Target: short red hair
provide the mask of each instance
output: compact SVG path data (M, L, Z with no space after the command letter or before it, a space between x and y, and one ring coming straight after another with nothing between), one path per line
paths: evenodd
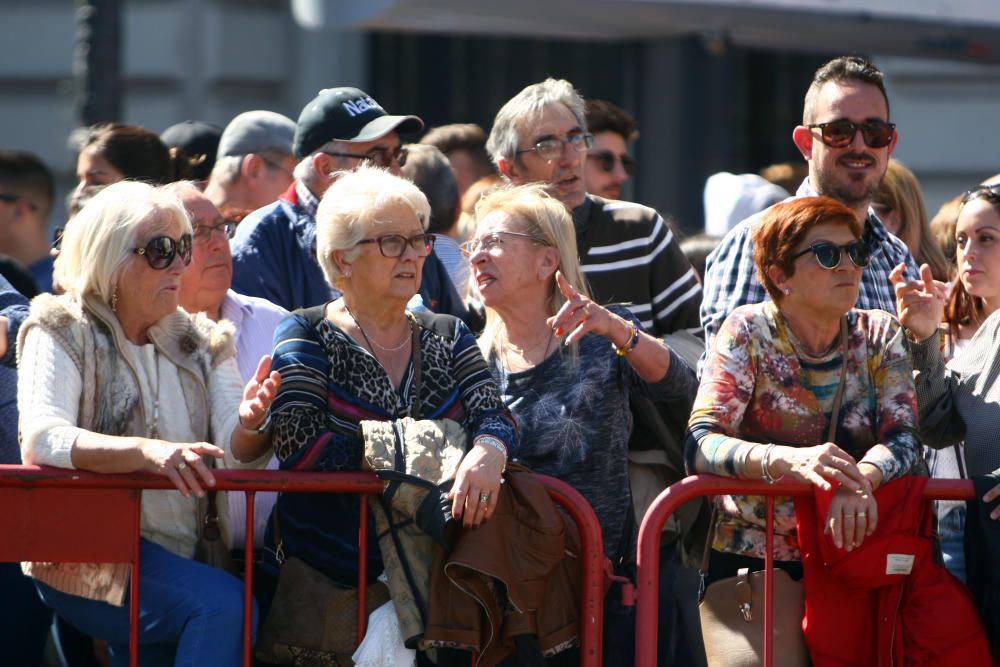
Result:
M863 228L854 211L841 202L826 196L811 196L798 198L776 204L766 210L752 230L753 258L758 278L773 301L779 302L784 296L766 273L771 266L777 266L788 278L795 274L794 256L802 241L811 229L821 224L840 224L848 228L857 240L861 237Z

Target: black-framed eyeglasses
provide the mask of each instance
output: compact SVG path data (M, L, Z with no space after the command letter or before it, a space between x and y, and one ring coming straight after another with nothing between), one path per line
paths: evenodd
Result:
M550 138L539 141L529 148L516 150L517 155L528 152L535 152L542 160L555 160L562 156L564 150L564 146L568 144L575 152L583 152L588 150L592 147L594 138L591 133L578 132L569 135L566 139Z
M817 261L821 267L832 270L837 268L840 264L845 251L853 264L859 268L866 268L870 262L871 256L869 245L862 240L858 240L847 244L839 245L828 242L822 242L814 243L791 258L796 259L811 252L815 255Z
M190 264L192 256L192 234L185 234L176 240L167 236L159 236L152 239L143 247L133 248L134 253L145 257L150 267L156 270L162 270L167 268L172 264L175 257L179 255L185 266Z
M294 176L293 172L277 162L267 157L266 155L258 153L258 157L271 169L278 171L294 180Z
M479 238L467 241L460 246L461 251L466 258L470 257L481 250L488 253L491 253L496 250L502 250L504 243L502 237L505 235L526 239L534 243L541 245L549 245L545 240L530 234L525 233L501 230L486 234Z
M197 243L206 243L211 239L212 235L218 232L222 234L226 239L233 239L237 224L229 219L223 222L215 225L196 225L194 229L193 240Z
M865 144L871 148L884 148L892 142L895 124L879 120L868 121L861 123L857 123L844 119L834 121L805 125L811 129L820 129L823 143L834 148L842 148L851 145L857 132L861 132Z
M407 246L413 248L418 257L426 257L432 252L436 238L433 234L423 233L408 237L397 234L390 234L358 241L358 244L376 243L382 255L388 258L398 258L403 255Z
M614 170L616 161L620 161L623 169L628 176L633 176L637 169L637 162L635 158L626 153L616 154L611 151L599 151L592 153L588 153L588 159L594 160L602 172L606 173L610 173Z
M339 157L354 158L365 162L369 162L378 167L389 167L393 162L397 163L399 167L405 166L408 153L407 149L400 145L393 149L389 149L382 147L376 147L363 154L327 151L321 151L327 155Z

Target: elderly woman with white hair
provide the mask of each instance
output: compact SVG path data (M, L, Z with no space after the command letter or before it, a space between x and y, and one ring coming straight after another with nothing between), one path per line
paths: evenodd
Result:
M241 659L242 585L235 577L193 560L198 539L199 501L215 483L207 459L222 467L239 465L231 451L263 443L268 438L258 431L277 388L278 376L268 376L265 357L255 378L243 390L235 362L232 326L190 317L178 307L179 280L192 256L192 227L187 215L173 196L151 185L127 181L109 186L92 199L67 228L54 272L67 293L61 296L43 295L35 299L18 336L18 402L21 415L21 446L24 463L111 473L146 471L167 476L177 489L143 491L141 521L139 642L142 665L238 665ZM129 610L126 595L129 573L127 564L24 563L24 571L33 577L42 599L78 629L108 642L112 666L128 662Z
M322 198L317 214L317 258L329 283L343 295L321 306L296 311L275 330L274 366L283 380L272 409L273 447L283 470L354 471L362 468L363 444L358 425L364 420L389 421L409 416L425 419L450 419L463 425L469 444L451 490L452 514L467 526L477 526L494 513L507 451L516 445L514 420L505 408L473 335L461 321L451 316L407 312L406 304L419 290L423 263L434 247L434 236L425 232L430 210L425 196L413 184L379 168L365 166L340 176ZM335 494L282 494L266 542L276 566L282 556L295 556L344 587L358 584L359 497ZM370 530L367 571L372 581L384 569L374 530ZM264 450L248 451L250 459Z

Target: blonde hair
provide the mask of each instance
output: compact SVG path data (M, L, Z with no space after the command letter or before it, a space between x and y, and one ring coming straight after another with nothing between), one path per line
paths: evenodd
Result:
M189 217L175 195L163 188L136 181L121 181L104 188L91 199L67 225L62 239L61 250L54 267L54 279L65 291L78 297L88 294L94 295L110 303L122 273L137 244L137 234L140 227L147 226L152 234L180 228L182 234L190 234L192 230Z
M572 219L565 205L550 195L545 184L535 183L517 186L509 185L502 186L484 195L474 207L477 224L493 211L502 211L516 220L522 232L557 250L559 257L558 269L573 288L583 295L589 297L590 293L579 262L575 232ZM503 322L495 310L486 307L486 326L479 340L480 347L485 354L498 349L498 335L503 327ZM566 300L559 289L554 274L550 278L547 300L548 315L555 315ZM571 358L575 360L576 346L572 345Z
M874 201L897 212L900 220L900 228L897 235L907 246L918 265L929 264L935 279L948 282L951 273L949 264L931 231L919 183L913 172L900 162L894 159L890 159L878 192L874 197Z
M316 220L317 259L329 284L339 289L343 286L345 277L332 259L334 251L341 250L349 251L346 258L351 259L357 256L357 245L359 241L373 234L376 226L382 222L379 217L387 207L400 205L410 209L417 217L423 230L427 230L430 214L430 208L426 197L413 183L390 173L387 169L363 165L353 171L337 173L335 181L325 193L317 209Z

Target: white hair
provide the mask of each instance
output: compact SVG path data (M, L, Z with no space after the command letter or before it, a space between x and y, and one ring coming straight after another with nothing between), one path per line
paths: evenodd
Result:
M399 205L409 208L416 216L422 227L426 231L430 214L430 207L424 194L411 181L395 176L384 168L362 165L353 171L336 173L337 178L323 196L316 214L317 257L328 283L339 289L344 277L331 256L338 250L350 250L349 259L356 257L358 242L374 233L375 226L384 221L379 219L386 208Z
M151 233L170 231L180 228L182 234L192 232L190 220L175 194L166 189L135 181L122 181L106 187L94 196L66 226L59 257L55 261L54 276L67 292L79 297L92 293L110 304L123 269L135 249L138 229L144 225L151 228Z
M511 160L515 158L520 147L521 133L526 127L535 122L547 107L557 104L562 104L573 114L579 126L586 132L585 104L582 97L568 80L549 78L539 83L529 85L508 101L497 113L486 146L495 164L499 165L499 159Z

